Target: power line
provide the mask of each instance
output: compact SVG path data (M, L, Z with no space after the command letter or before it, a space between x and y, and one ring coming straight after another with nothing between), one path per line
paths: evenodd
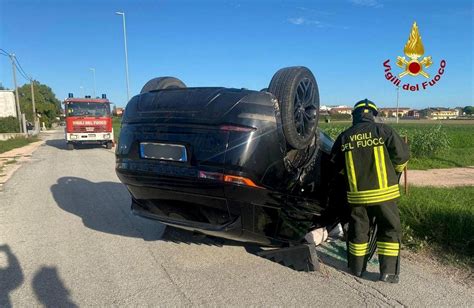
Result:
M24 71L20 70L20 69L16 62L14 64L18 71L22 77L29 81L30 80L31 80L26 74Z
M24 75L22 76L29 80L31 80L31 77L28 77L29 76L25 71L21 65L17 57L15 55L16 64L17 62L18 66L23 73ZM27 77L25 77L26 74Z
M14 54L13 57L16 63L15 62L15 66L23 77L27 80L31 81L32 79L26 72L21 65L18 59ZM1 48L0 47L0 51L2 55L11 57L11 54L9 53L5 50Z

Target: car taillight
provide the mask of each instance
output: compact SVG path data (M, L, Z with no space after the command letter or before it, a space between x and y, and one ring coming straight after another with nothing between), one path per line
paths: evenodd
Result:
M255 128L242 126L232 125L222 125L218 128L220 128L220 130L230 131L245 132L251 132L256 130Z
M224 175L224 182L226 182L243 185L258 188L262 188L254 183L251 179L243 177L230 175Z
M219 173L213 172L199 171L198 177L204 179L214 180L217 181L231 183L256 188L262 188L263 190L263 187L256 185L251 179L244 177L238 176Z

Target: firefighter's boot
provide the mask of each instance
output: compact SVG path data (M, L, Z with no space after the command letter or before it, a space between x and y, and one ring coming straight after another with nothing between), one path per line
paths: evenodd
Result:
M380 277L380 281L390 283L398 283L399 281L399 276L396 274L381 274Z

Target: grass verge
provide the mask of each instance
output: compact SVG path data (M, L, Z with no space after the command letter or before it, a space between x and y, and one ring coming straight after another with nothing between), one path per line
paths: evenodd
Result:
M22 147L28 144L39 140L38 138L34 137L30 137L28 138L14 138L4 141L0 141L0 153L3 153L9 151L13 149Z
M414 250L426 249L436 253L440 260L454 264L474 268L474 187L439 188L425 187L411 187L409 195L402 196L399 205L404 235L403 241L405 246Z
M120 134L121 126L121 117L113 117L112 122L114 133L114 141L117 142L118 142L118 138Z

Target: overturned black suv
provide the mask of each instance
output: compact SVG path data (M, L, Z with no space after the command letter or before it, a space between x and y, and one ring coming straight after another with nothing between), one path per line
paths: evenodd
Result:
M131 193L133 214L157 220L167 225L225 238L268 245L282 246L300 242L309 230L323 226L334 226L338 221L339 209L331 204L342 204L333 200L330 183L333 178L329 155L333 142L330 137L318 130L319 106L319 95L317 83L311 71L305 67L287 67L276 72L267 88L257 91L218 87L203 87L187 88L183 82L173 77L154 78L145 84L140 94L132 98L126 107L122 121L122 127L116 152L116 173Z

